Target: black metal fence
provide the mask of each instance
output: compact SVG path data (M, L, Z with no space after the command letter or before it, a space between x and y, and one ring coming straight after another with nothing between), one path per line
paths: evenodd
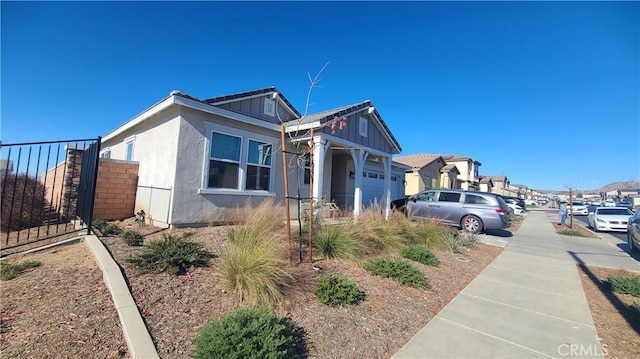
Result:
M4 250L48 239L64 237L77 233L79 229L86 228L90 232L98 169L100 144L101 138L92 139L6 144L0 144L1 217L0 228L0 242Z

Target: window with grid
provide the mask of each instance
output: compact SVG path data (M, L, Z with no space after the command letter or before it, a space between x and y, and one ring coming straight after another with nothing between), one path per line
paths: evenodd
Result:
M246 189L249 190L270 190L269 186L271 170L271 162L273 145L253 140L249 140L249 144L247 164Z
M211 148L210 152L208 182L207 187L214 188L239 189L238 181L239 177L240 157L242 138L217 132L213 132L211 139Z

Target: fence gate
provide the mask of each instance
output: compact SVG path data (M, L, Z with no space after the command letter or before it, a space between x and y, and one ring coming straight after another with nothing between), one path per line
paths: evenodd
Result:
M86 229L90 234L97 176L100 145L101 138L92 139L8 144L0 144L1 217L0 234L0 256L22 251L38 246L77 236L80 229Z

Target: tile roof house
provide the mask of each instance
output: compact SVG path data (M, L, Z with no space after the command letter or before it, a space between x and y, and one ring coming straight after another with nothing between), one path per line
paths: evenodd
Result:
M421 153L405 156L395 157L394 160L411 168L405 174L405 179L406 183L404 195L409 196L425 190L437 188L450 188L446 186L450 183L448 176L450 171L442 171L446 164L442 156ZM442 178L447 176L445 182Z
M225 212L250 201L255 205L267 198L284 201L284 165L289 175L289 194L295 196L300 182L303 196L312 190L314 199L334 200L341 208L352 208L355 215L373 202L381 202L386 209L392 197L402 196L405 166L392 161L392 156L401 152L401 147L372 103L368 101L304 116L274 87L260 89L202 100L179 91L174 91L141 113L112 131L102 138L101 155L108 158L139 162L135 212L144 209L154 225L179 227L217 222L225 217ZM283 132L286 139L285 161L281 145ZM291 163L300 163L300 168L292 168Z
M466 190L480 190L479 168L482 164L480 162L469 157L449 154L442 154L441 156L447 164L454 164L458 169L459 173L457 177L459 188Z

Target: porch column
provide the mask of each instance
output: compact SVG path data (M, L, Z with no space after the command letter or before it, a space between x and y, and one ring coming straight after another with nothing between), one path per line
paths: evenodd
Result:
M391 169L392 157L382 157L382 163L384 175L384 188L382 204L384 209L385 218L388 219L391 213Z
M328 141L319 136L314 136L313 162L314 166L313 171L313 199L319 201L322 197L323 186L324 178L324 172L326 152L328 147Z
M358 217L361 211L362 207L362 191L363 179L362 175L364 168L364 164L368 154L367 150L359 149L350 149L349 151L351 155L354 162L355 172L355 178L354 201L354 208L353 210L354 218Z

